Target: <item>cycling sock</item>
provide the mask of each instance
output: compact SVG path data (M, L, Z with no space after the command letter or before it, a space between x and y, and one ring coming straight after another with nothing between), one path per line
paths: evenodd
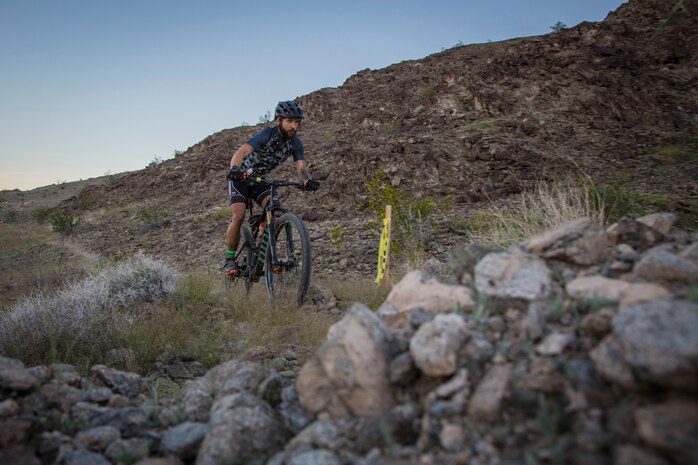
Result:
M226 251L227 258L230 258L234 257L235 253L235 251L227 250L227 253Z

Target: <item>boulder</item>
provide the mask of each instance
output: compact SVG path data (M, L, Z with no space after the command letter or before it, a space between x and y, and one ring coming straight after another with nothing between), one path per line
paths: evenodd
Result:
M32 374L29 370L25 369L23 363L18 360L0 356L0 389L4 389L16 391L27 391L35 389L39 386L39 379Z
M613 335L609 335L596 346L589 354L594 363L596 369L603 377L624 387L631 389L637 387L633 373L631 368L625 360L620 343L617 337Z
M670 465L667 461L649 451L633 445L623 445L616 448L614 452L614 465Z
M83 449L77 449L69 454L66 459L65 464L68 465L111 465L110 463L103 455Z
M581 218L559 226L554 229L537 235L522 244L525 251L547 258L552 258L569 261L581 265L590 265L602 262L605 258L607 245L607 235L601 224L589 218Z
M688 259L684 258L665 249L654 249L647 252L634 267L633 271L634 277L654 281L658 281L673 282L685 284L691 284L698 281L698 264Z
M476 421L491 422L498 418L502 400L506 393L511 373L511 364L493 365L478 385L470 400L468 410L469 417Z
M614 333L618 339L624 360L629 364L639 379L652 382L663 386L696 391L698 387L698 304L685 301L671 300L660 300L647 303L639 304L621 309L613 320Z
M142 382L141 378L137 373L125 372L103 365L94 365L90 370L90 374L110 388L114 392L131 398L138 395L142 386Z
M166 454L175 455L185 460L196 457L199 446L210 429L207 424L191 422L184 422L168 430L162 439L161 448Z
M386 316L385 321L390 324L397 320L406 320L409 311L418 308L433 313L451 312L458 309L468 312L474 308L474 302L471 290L464 286L443 284L429 274L418 270L408 273L399 283L394 286L380 309L379 314ZM389 310L398 316L388 315Z
M303 368L296 381L296 386L301 404L305 409L315 414L325 411L332 416L342 416L348 413L357 416L373 416L389 410L394 403L393 391L388 378L388 366L398 349L396 341L389 328L369 308L356 303L342 320L330 327L325 341Z
M210 429L206 435L199 449L196 461L196 465L217 465L221 463L244 463L262 459L270 456L284 445L288 438L289 434L271 408L264 402L247 392L239 392L222 397L215 402L211 410Z
M568 295L577 299L592 300L601 300L610 303L620 303L622 307L637 303L670 298L671 294L667 289L659 285L651 283L630 283L617 279L608 278L600 276L586 276L577 278L567 283L566 288Z
M120 438L120 434L118 429L112 426L105 425L79 432L75 438L74 442L77 447L99 452L105 450L110 443Z
M552 273L543 260L535 256L518 250L498 253L491 253L484 257L475 267L475 283L477 291L489 297L508 299L519 299L529 301L547 298L552 294L554 286Z
M108 446L104 453L107 458L116 464L138 460L145 458L150 453L150 440L143 438L132 438L128 439L120 439L113 442Z
M623 243L628 245L637 250L645 250L660 241L664 239L664 235L660 232L649 226L644 223L635 220L624 218L607 228L608 241L613 245Z
M409 346L412 359L417 367L428 376L446 376L455 373L458 367L458 353L461 347L468 337L467 326L462 317L454 314L441 314L429 322L422 325L411 340Z
M637 221L644 224L665 235L669 234L670 231L676 220L676 214L665 212L663 213L655 213L643 216L644 217L637 218Z
M691 463L695 458L695 441L698 436L698 403L676 400L662 404L639 408L635 412L635 419L639 434L646 443L669 454L679 463Z
M536 346L536 351L542 355L552 356L561 354L569 343L574 340L574 334L556 333L552 333L545 337L545 338L541 343Z

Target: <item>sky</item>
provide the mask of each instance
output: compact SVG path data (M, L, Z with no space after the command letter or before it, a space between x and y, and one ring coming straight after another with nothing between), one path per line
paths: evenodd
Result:
M459 43L468 44L545 34L559 21L571 27L583 21L600 21L624 2L617 0L442 0L354 0L350 2L253 0L238 1L130 0L0 0L0 189L30 189L41 186L140 169L155 159L172 159L175 150L185 150L214 132L248 123L254 124L279 101L293 99L324 87L337 87L358 70L382 68L401 61L421 58Z

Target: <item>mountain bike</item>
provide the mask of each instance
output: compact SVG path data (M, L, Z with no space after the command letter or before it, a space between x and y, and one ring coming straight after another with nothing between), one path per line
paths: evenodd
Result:
M237 274L226 278L228 282L243 281L248 294L253 283L258 282L263 276L270 299L277 305L301 306L309 288L311 272L311 244L307 230L303 222L297 215L282 207L278 193L279 187L292 187L303 189L303 183L280 180L267 180L256 178L246 181L271 187L271 192L267 203L261 214L253 214L253 204L251 199L247 199L248 219L249 228L244 225L240 228L242 242L235 254L239 269Z

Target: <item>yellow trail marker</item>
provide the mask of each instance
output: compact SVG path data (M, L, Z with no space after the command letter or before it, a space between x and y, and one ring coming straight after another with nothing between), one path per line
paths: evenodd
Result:
M384 225L380 240L378 256L378 268L375 283L379 284L385 280L387 282L389 275L389 259L390 249L391 227L391 206L387 204L386 209L385 217L382 224Z

